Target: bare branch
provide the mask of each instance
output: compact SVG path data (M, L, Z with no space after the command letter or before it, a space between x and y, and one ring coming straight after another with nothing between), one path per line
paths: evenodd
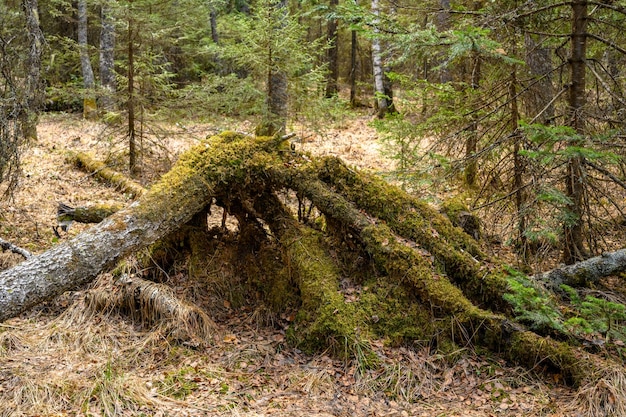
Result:
M616 50L625 55L626 55L626 49L623 48L614 43L614 42L592 33L588 33L585 35L590 38L594 39Z
M9 250L14 253L18 254L22 256L26 259L32 257L32 254L28 251L27 250L17 246L0 238L0 247L4 250Z

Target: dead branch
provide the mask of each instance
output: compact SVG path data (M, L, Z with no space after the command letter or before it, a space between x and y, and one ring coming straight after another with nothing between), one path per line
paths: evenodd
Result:
M612 275L616 275L626 271L626 248L612 252L606 252L599 256L592 258L570 265L559 267L547 272L539 273L533 276L536 281L540 282L553 291L560 291L560 286L564 284L573 287L582 287L596 282L600 279Z
M9 250L14 253L18 254L24 257L25 259L29 259L33 255L28 251L0 238L0 247L4 250Z

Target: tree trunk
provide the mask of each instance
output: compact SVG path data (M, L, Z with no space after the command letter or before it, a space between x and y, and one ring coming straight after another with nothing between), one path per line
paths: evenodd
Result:
M109 111L115 110L115 99L116 83L114 63L115 35L115 31L114 20L112 15L111 0L104 0L101 6L101 21L99 66L101 87L102 87L103 93L100 99L101 103L103 109Z
M526 33L525 38L526 61L528 65L528 70L532 78L525 94L526 112L530 118L535 119L541 123L549 123L553 120L555 113L554 105L551 102L555 95L555 91L551 73L553 69L550 55L552 50L534 39L532 35Z
M37 139L37 128L38 114L42 103L43 95L43 88L40 77L42 48L45 40L40 27L38 5L38 0L22 0L22 6L26 18L29 43L28 66L28 73L26 82L25 103L24 108L20 109L19 116L22 133L25 138Z
M83 117L87 119L93 118L97 111L95 92L95 80L89 56L87 34L88 30L87 11L87 0L78 0L78 42L83 80Z
M379 118L383 118L389 111L389 101L385 93L384 68L382 58L382 41L380 38L380 30L378 26L380 23L379 14L380 16L379 4L379 0L372 0L371 8L375 18L373 22L374 28L373 27L374 36L372 40L372 61L374 81L374 90L377 115Z
M136 135L136 117L135 115L136 105L134 83L134 51L134 21L131 16L128 21L128 68L127 72L128 78L128 96L127 100L128 120L128 132L129 154L129 171L131 176L137 173L138 169L137 162Z
M510 128L513 140L513 163L514 167L513 182L513 188L515 195L515 204L517 215L517 238L524 263L529 253L528 246L528 240L526 234L527 221L526 214L526 210L527 198L524 189L524 176L526 169L524 158L521 152L523 149L523 137L519 129L519 122L520 118L517 95L517 84L516 67L511 74L511 79L509 89L509 97L511 104L511 124Z
M185 154L168 174L164 175L159 183L153 185L148 193L127 208L112 215L100 223L66 242L59 244L43 254L33 256L18 266L0 273L0 322L17 315L35 305L71 289L75 289L92 280L100 273L111 268L121 259L132 252L150 244L179 228L209 204L212 197L229 191L220 188L220 184L226 184L234 177L240 175L244 167L250 170L255 153L273 145L267 141L241 141L235 136L226 134L212 139L210 143L203 143ZM217 166L224 168L215 172Z
M326 83L326 90L325 94L326 98L330 98L338 94L339 57L338 42L338 21L336 17L332 16L328 18L327 27L327 39L329 46L327 51L328 73ZM329 12L334 14L338 5L338 0L329 0Z
M212 41L216 44L219 44L219 36L217 28L217 14L215 10L214 6L211 6L209 20L210 18L211 37Z
M357 90L356 85L358 60L357 59L358 44L357 31L355 30L351 30L351 34L350 73L349 75L350 79L350 104L353 108L357 107Z
M267 57L267 87L266 110L263 120L256 130L256 134L260 136L271 136L286 131L286 124L288 109L288 81L286 72L281 66L272 45L270 44ZM287 11L287 0L280 0L272 6L272 14L276 19L276 25L273 36L280 36L280 31L283 27L284 23L282 21L286 15Z
M474 114L471 115L472 120L468 128L468 134L465 145L465 156L466 160L465 167L465 183L470 187L474 187L477 185L478 169L476 155L478 144L478 117ZM470 99L475 104L473 107L474 109L478 108L476 93L480 86L481 76L481 58L479 52L474 51L471 60L471 77L470 81L471 89L470 93L472 98Z
M449 30L450 26L450 0L440 0L440 9L437 14L436 25L438 32L444 32ZM444 61L444 57L442 53L440 53L436 63L439 68L439 81L442 83L448 83L452 81L452 76L450 70Z
M571 80L569 91L568 106L569 126L573 128L579 136L585 133L584 118L584 111L586 87L585 86L587 33L587 2L583 0L577 0L572 3L573 14L572 19L571 53L570 61ZM563 246L563 263L570 264L585 258L587 254L584 244L583 229L584 204L585 194L583 156L571 156L568 161L565 182L566 194L571 201L567 206L569 215L563 226L564 239ZM573 146L583 146L582 140L577 141L566 145Z

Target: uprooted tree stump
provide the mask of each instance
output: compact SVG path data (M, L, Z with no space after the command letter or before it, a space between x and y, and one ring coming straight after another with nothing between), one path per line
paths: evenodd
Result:
M282 138L253 138L229 132L207 139L183 155L172 170L129 206L110 214L101 223L44 253L31 257L12 269L0 273L0 320L7 320L37 304L90 281L139 249L150 247L139 258L145 260L145 267L155 265L153 277L182 265L199 286L225 286L223 279L245 279L247 293L229 297L232 304L256 301L272 312L296 311L287 335L292 344L311 351L331 348L337 355L358 356L364 367L376 367L377 357L368 349L369 339L382 338L393 344L427 344L436 350L451 351L460 346L481 346L520 364L560 374L569 383L598 391L595 411L624 413L626 404L619 392L624 376L623 362L612 355L590 351L565 331L537 334L515 321L515 307L504 297L509 290L509 270L484 254L478 243L429 205L372 175L349 168L338 158L319 159L294 152ZM230 233L221 225L209 225L206 216L217 205L237 221L237 233Z

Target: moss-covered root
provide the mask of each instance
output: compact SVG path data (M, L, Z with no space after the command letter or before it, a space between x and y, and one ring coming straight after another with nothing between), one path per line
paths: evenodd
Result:
M78 168L96 176L105 182L113 186L122 192L128 194L132 199L140 196L145 192L145 188L140 184L120 173L108 167L102 162L92 158L90 155L81 152L77 153L72 152L67 155L67 161Z
M386 222L395 233L416 243L429 252L449 277L462 288L465 294L476 303L485 303L496 310L509 311L508 307L501 297L507 291L507 282L501 274L489 272L485 263L486 257L476 242L459 228L453 226L450 220L425 203L379 178L367 173L350 169L338 158L328 157L321 160L318 174L320 179L331 186L348 200L353 201L357 207Z
M368 252L381 270L385 271L390 279L406 283L414 287L423 303L431 305L431 310L440 316L455 317L455 323L462 328L459 335L469 335L471 342L484 346L492 350L505 352L510 359L521 363L530 368L549 363L552 369L567 377L567 381L576 385L592 384L602 378L606 368L615 369L610 362L596 355L590 354L581 349L537 335L509 322L506 318L481 309L472 304L445 276L437 272L433 265L429 263L430 257L421 250L411 247L411 243L398 237L385 225L375 224L353 207L343 198L333 193L317 181L283 173L280 177L288 182L292 187L312 201L326 216L333 217L357 233Z
M356 304L346 303L343 296L339 290L340 272L324 248L323 235L313 230L302 226L295 228L290 228L281 240L289 264L300 290L302 305L298 312L293 334L299 345L310 350L320 350L330 346L337 354L353 356L354 352L346 351L344 346L351 346L362 338L370 338L366 322Z
M388 183L382 179L366 172L350 169L341 159L334 157L326 157L320 160L318 172L321 180L334 187L336 191L354 203L360 208L390 224L396 233L431 246L430 251L437 249L437 241L444 241L456 251L462 250L483 261L486 256L476 241L450 222L451 221L426 203L412 196L399 188Z

